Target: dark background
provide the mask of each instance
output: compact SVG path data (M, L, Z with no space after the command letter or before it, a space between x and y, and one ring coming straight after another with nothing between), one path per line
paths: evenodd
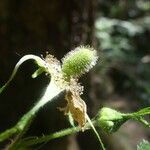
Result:
M114 108L123 112L132 112L144 107L149 106L150 102L150 50L149 46L150 30L150 19L149 15L150 9L150 4L148 0L68 0L0 0L0 86L2 86L8 79L15 65L21 57L27 54L34 54L40 56L41 54L45 56L46 51L60 59L69 51L80 45L90 45L97 49L99 56L99 62L95 68L80 80L85 87L85 91L82 97L87 104L88 109L88 113L92 118L96 115L99 109L103 106ZM42 94L49 80L44 74L35 79L31 78L32 73L37 69L32 60L23 64L16 76L7 89L0 97L0 132L14 125L22 115L28 111ZM56 109L64 103L63 93L60 98L55 102L46 105L38 114L33 124L27 134L28 136L48 134L70 126L67 119L63 114ZM116 133L109 135L103 133L102 137L107 148L111 150L135 150L136 146L143 138L148 140L150 135L146 129L139 123L133 121L129 121ZM98 142L92 131L86 131L86 132L73 135L49 142L41 147L41 149L62 150L85 150L98 149ZM0 145L1 150L6 143Z

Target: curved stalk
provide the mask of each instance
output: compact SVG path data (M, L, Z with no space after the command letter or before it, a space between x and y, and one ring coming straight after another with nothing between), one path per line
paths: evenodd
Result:
M21 58L16 65L9 79L5 84L6 85L3 85L0 89L0 94L3 92L12 80L16 74L18 70L22 63L23 63L28 60L32 59L36 61L39 65L40 66L44 66L45 63L44 60L43 60L39 57L34 55L28 54L30 55L26 55Z
M48 85L46 90L44 94L40 100L36 103L34 107L21 118L15 126L10 129L7 130L0 134L0 142L4 141L4 140L9 138L15 134L19 134L19 138L21 136L27 131L28 127L32 121L36 114L40 109L42 107L47 103L53 100L53 98L59 95L63 90L64 89L61 89L57 86L55 84L52 79L49 85Z

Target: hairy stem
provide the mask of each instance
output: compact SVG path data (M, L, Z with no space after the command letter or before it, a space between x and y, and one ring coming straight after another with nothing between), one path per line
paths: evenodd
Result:
M10 129L9 129L4 132L0 134L0 142L1 142L15 134L18 134L19 132L19 137L23 135L27 130L36 114L40 109L42 107L47 103L49 102L55 97L60 94L63 90L64 89L61 89L57 86L55 84L53 80L52 79L49 85L48 85L46 90L43 96L42 97L31 110L24 115L15 126Z
M45 143L51 140L63 137L67 135L73 134L78 132L82 130L81 129L80 127L75 127L71 128L65 129L49 135L47 135L40 137L36 138L38 137L32 138L34 139L22 140L19 144L20 146L24 146L26 147L42 143ZM86 130L88 129L87 127Z
M21 147L27 147L32 146L38 144L45 143L51 140L59 138L72 134L82 131L82 128L78 126L79 127L74 127L61 130L57 132L53 133L49 135L45 135L40 137L35 137L31 138L33 137L29 138L31 137L21 140L15 148L18 147L16 148ZM91 124L90 126L89 121L85 126L84 131L87 130L91 129ZM95 121L92 121L92 124L95 124Z
M150 128L150 123L148 121L141 117L137 118L136 120L140 122L147 127Z
M44 66L45 62L39 57L34 55L24 55L26 56L22 57L16 65L9 79L5 84L6 85L3 85L0 89L0 94L3 92L10 83L16 74L21 64L28 60L32 59L36 61L39 65Z

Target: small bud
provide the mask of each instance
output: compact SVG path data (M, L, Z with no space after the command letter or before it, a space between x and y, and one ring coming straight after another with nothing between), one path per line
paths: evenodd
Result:
M74 50L70 52L63 58L62 63L63 61L62 68L62 72L64 77L68 79L70 79L72 77L78 77L85 73L86 72L88 72L96 63L98 57L95 50L93 48L80 46L80 47L75 48Z
M97 120L98 126L99 126L105 131L109 133L111 133L117 131L120 127L127 119L124 115L124 114L121 113L115 110L109 108L103 107L105 108L102 108L98 114L98 116Z

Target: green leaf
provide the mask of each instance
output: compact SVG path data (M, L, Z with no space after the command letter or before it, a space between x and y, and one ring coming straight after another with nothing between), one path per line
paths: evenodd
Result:
M137 150L150 150L150 143L147 141L143 139L142 143L141 141L139 145L137 145Z

